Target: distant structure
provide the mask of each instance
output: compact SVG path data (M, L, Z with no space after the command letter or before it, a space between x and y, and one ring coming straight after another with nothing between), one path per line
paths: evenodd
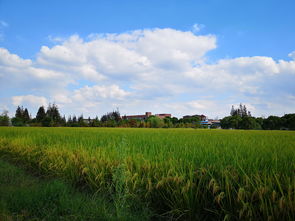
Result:
M206 119L208 120L201 121L200 124L204 126L207 126L209 128L213 127L216 128L221 128L220 121L221 120Z
M198 117L200 120L201 121L206 121L208 119L207 116L206 116L202 114L203 115L187 115L183 116L183 119L186 119L194 117Z
M171 119L171 114L168 114L165 113L161 114L155 114L155 116L160 118L163 119L167 117L170 117Z
M146 112L145 115L133 115L123 116L123 119L127 119L127 120L131 119L140 120L145 120L149 118L151 115L152 117L152 112ZM160 118L163 119L166 117L171 117L171 114L168 114L164 113L162 114L155 114L155 116Z
M194 117L198 117L200 119L200 123L201 125L209 128L213 127L218 128L220 128L220 120L218 120L208 119L208 117L202 114L200 115L189 115L183 116L183 119L186 119Z

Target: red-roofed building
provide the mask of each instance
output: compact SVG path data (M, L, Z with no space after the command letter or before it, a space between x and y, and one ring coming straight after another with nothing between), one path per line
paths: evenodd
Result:
M133 115L123 116L123 119L127 119L127 120L131 119L140 120L144 120L148 119L151 115L152 117L152 113L150 112L146 112L145 115ZM155 114L155 116L160 118L162 119L166 117L171 117L171 114L167 114L165 113L163 114Z
M206 116L202 114L203 115L189 115L183 116L183 120L184 119L195 117L199 117L200 119L200 121L206 121L207 120L207 116Z

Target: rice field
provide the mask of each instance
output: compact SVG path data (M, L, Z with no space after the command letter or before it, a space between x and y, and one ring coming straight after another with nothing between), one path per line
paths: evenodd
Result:
M98 128L7 128L0 128L0 155L5 154L48 176L60 177L69 181L80 188L121 197L121 201L143 202L157 214L157 218L192 220L295 220L295 132L289 131L259 131L225 130L169 129Z

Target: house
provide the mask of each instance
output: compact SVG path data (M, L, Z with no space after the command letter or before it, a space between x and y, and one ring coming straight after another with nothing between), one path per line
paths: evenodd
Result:
M131 115L125 116L127 115L123 116L123 119L127 119L128 120L132 119L139 120L145 120L149 118L147 117L149 117L153 114L150 112L146 112L145 115Z
M93 120L93 119L87 118L89 119L83 119L83 121L85 124L89 124L94 121Z
M216 128L220 128L220 120L207 119L205 120L201 120L200 123L201 125L206 126L209 128L213 127Z
M163 119L166 117L170 117L171 119L171 114L167 114L166 113L162 114L155 114L155 116L160 118Z
M183 116L183 119L189 119L187 118L197 117L202 121L206 121L207 120L207 116L206 116L202 114L203 115L189 115Z
M127 119L127 120L131 119L140 120L147 120L151 115L152 117L152 113L150 112L146 112L145 115L133 115L123 116L123 119ZM162 119L166 117L171 117L171 114L168 114L164 113L162 114L155 114L155 116L160 118Z

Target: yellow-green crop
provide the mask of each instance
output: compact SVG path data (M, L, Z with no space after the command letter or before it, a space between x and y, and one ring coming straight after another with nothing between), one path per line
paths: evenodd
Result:
M122 193L131 198L146 202L159 214L172 218L178 218L196 220L217 220L222 219L237 220L241 219L264 220L295 220L295 132L287 131L257 131L223 130L167 129L74 128L0 128L0 154L7 154L48 175L59 176L69 180L79 186L86 186L94 191L106 192L110 194Z

